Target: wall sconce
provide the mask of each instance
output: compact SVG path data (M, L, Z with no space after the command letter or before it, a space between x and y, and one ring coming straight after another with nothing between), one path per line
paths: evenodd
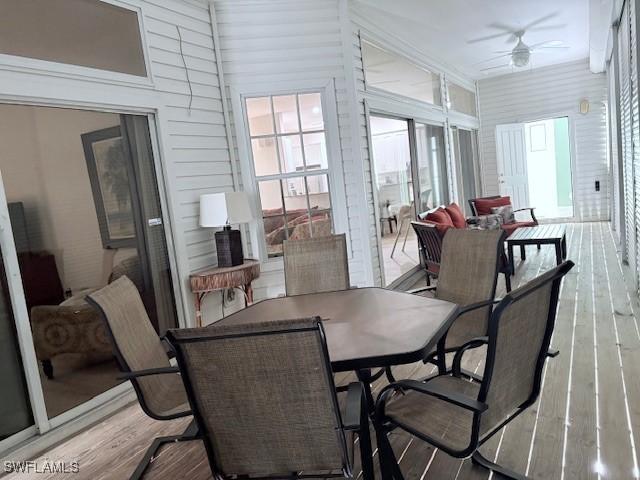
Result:
M579 107L580 113L584 115L586 115L588 112L589 114L590 105L588 99L582 99L580 102Z

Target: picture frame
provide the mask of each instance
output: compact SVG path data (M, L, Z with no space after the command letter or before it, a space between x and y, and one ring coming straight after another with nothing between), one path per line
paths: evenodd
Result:
M132 173L130 164L126 157L126 150L121 132L120 125L86 133L81 136L98 222L103 248L110 249L133 247L137 245L134 207L132 196Z

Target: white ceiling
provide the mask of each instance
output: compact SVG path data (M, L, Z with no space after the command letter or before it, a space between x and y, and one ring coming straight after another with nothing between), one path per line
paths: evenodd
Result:
M354 6L357 12L386 31L407 41L426 55L446 64L462 74L478 79L519 70L514 67L499 68L483 72L483 68L505 65L510 59L506 57L487 62L483 62L497 56L497 51L511 50L515 45L515 39L504 36L480 42L467 43L472 40L502 32L496 24L520 29L533 22L543 19L536 27L525 33L523 40L527 45L556 40L568 45L568 49L545 50L545 54L533 52L528 69L580 59L589 58L589 0L369 0L354 0Z

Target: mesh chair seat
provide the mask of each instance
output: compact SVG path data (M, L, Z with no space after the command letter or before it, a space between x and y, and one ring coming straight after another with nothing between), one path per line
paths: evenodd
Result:
M434 397L425 395L415 391L407 391L403 394L396 395L389 400L385 408L386 417L405 428L419 432L433 439L454 450L463 450L470 444L473 418L473 412ZM434 377L428 383L453 393L457 393L473 398L478 396L480 385L476 382L471 382L465 379L451 376Z

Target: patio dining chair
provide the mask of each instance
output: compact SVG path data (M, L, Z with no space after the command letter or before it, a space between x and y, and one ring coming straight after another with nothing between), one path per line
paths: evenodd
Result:
M364 480L373 480L373 468L368 416L362 383L354 382L349 386L344 413L338 406L323 328L319 317L235 325L216 325L204 328L170 330L167 336L176 350L178 363L182 371L191 407L197 420L208 457L213 478L275 478L344 477L353 478L354 435L358 435Z
M328 236L301 240L284 240L283 245L285 280L286 296L309 294L343 290L349 290L350 286L346 234ZM385 372L383 368L373 373L368 369L357 372L358 378L364 382L371 383L382 377ZM347 385L338 385L338 391L346 391Z
M413 380L400 380L385 387L377 398L375 424L383 480L403 478L387 436L390 431L400 428L455 457L464 458L471 456L473 463L512 479L521 479L525 477L487 459L477 449L536 401L540 392L542 374L555 322L561 280L573 267L571 260L566 262L506 295L492 313L487 334L469 341L455 353L452 371L431 378L424 382ZM460 375L460 365L465 352L479 345L487 345L484 377L480 383L470 382ZM489 307L490 301L462 309L462 313Z
M136 286L127 276L122 276L105 287L88 295L85 301L94 306L104 319L123 378L131 381L142 409L149 417L158 420L169 420L192 415L182 380L177 366L172 366L162 340L153 328ZM183 434L156 438L151 445L131 476L131 480L141 478L156 452L162 445L173 442L193 439L198 430L193 420Z
M491 230L449 229L445 235L442 243L441 258L437 285L413 290L410 293L432 292L435 298L452 302L464 307L486 301L494 301L497 281L504 249L504 232L500 230ZM440 340L436 351L431 352L424 361L437 364L440 374L447 372L446 353L454 352L473 338L486 335L493 304L489 303L481 308L471 310L458 317L448 331L446 337ZM471 379L480 379L474 373L463 371ZM393 381L393 376L386 375Z
M285 281L286 296L344 290L350 289L347 249L345 234L327 236L297 240L284 240L283 245Z

